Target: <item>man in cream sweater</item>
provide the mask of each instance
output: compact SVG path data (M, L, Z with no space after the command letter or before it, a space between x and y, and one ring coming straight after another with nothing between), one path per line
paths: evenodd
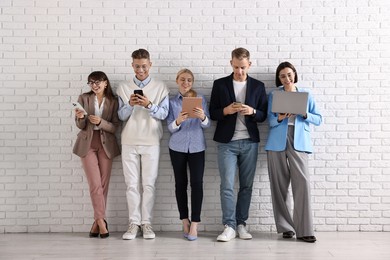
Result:
M129 226L127 232L121 237L125 240L132 240L142 231L143 239L155 239L155 234L152 229L151 223L155 194L155 183L157 178L158 172L160 149L160 140L163 134L163 130L161 121L167 117L169 108L169 90L163 82L150 78L149 71L152 65L148 51L144 49L137 49L132 54L132 66L134 70L135 76L131 81L122 82L118 85L117 92L119 103L118 115L122 121L126 121L121 135L122 151L122 161L125 180L127 187L126 194L129 213Z

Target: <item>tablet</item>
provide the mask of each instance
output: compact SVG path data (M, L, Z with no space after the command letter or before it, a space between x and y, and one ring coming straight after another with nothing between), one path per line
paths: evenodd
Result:
M183 97L182 107L182 111L185 112L187 112L189 117L191 118L195 118L195 116L193 110L195 107L202 108L202 97Z
M72 102L73 108L76 109L80 110L84 112L84 115L87 115L87 113L84 108L83 108L79 102Z
M279 91L274 91L273 94L272 106L271 111L274 113L288 113L300 115L304 115L307 113L308 93L306 92L299 92Z

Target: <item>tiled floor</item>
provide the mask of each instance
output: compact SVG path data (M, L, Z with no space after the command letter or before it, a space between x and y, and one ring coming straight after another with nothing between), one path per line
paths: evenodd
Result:
M122 233L113 233L108 239L88 238L88 234L80 233L45 233L15 234L0 234L0 259L57 259L81 259L85 260L100 259L140 259L144 260L155 259L198 259L207 259L214 260L231 259L248 260L252 259L263 260L317 259L368 260L390 260L390 232L326 232L316 233L318 241L313 244L299 242L294 239L283 239L276 234L266 233L252 233L254 237L252 240L241 240L237 238L229 242L216 242L217 233L211 232L201 232L197 241L191 242L184 239L179 232L157 232L156 240L145 240L139 237L131 241L125 241L121 239Z

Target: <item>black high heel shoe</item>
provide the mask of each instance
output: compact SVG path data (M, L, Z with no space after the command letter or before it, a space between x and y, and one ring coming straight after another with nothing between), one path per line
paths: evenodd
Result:
M99 227L96 222L95 220L94 222L89 233L89 237L91 238L94 237L98 237L99 235ZM93 233L92 231L95 225L96 224L98 229L98 233Z
M104 221L106 226L107 232L108 233L100 234L100 238L103 238L101 239L109 237L108 226L107 222L106 221L105 219Z

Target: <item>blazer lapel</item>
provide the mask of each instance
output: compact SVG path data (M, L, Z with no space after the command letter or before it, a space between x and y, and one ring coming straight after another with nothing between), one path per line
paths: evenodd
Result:
M88 96L87 101L88 105L87 112L89 115L95 115L95 94L94 96L93 94ZM110 108L112 104L111 100L107 98L105 98L103 111L102 116L103 119L107 120L108 116L109 116Z
M87 111L88 115L93 115L95 114L94 105L94 97L96 97L92 94L93 95L88 95L87 100Z
M251 96L252 94L251 83L251 79L247 74L247 84L246 89L245 100L245 104L251 104L250 101Z
M234 102L236 101L235 92L234 94L233 79L233 73L232 73L229 78L228 83L227 81L227 86L229 94L230 99Z
M108 119L109 113L111 110L111 100L107 98L105 98L104 105L103 109L102 118L106 120Z

